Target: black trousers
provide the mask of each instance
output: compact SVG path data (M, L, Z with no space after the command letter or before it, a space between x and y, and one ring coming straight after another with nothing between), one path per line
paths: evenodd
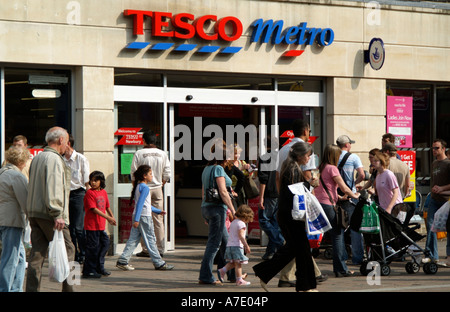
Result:
M305 222L292 220L284 224L280 223L280 227L286 243L277 250L272 259L260 263L252 267L256 275L265 283L267 283L287 265L295 258L296 260L296 291L303 291L316 288L316 280L310 247L305 228Z
M86 230L86 241L85 260L83 270L83 274L96 273L94 272L101 273L105 270L104 269L105 256L109 248L110 243L110 239L105 231L92 231Z

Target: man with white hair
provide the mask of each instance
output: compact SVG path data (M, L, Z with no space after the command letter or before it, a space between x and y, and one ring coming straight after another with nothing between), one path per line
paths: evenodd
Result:
M39 291L43 263L49 247L49 243L53 238L54 229L63 232L66 249L69 262L74 260L75 249L71 239L68 227L69 221L68 214L71 174L70 168L66 166L63 157L66 151L68 145L69 135L65 129L58 127L54 127L48 130L45 138L47 145L41 153L34 157L30 167L30 175L27 202L27 211L32 231L31 236L32 249L31 252L31 259L27 271L27 275L26 292L32 292ZM62 286L62 291L73 291L73 287L65 280Z

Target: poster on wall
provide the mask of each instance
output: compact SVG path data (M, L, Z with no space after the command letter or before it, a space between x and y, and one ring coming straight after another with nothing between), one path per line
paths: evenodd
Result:
M410 185L409 185L411 196L405 198L403 202L416 202L416 151L406 151L402 150L404 151L397 151L398 155L400 156L402 161L407 164L410 172Z
M413 147L412 141L413 113L413 106L412 108L413 99L412 97L394 96L387 96L386 123L386 132L393 134L396 137L395 144L398 148L409 148Z

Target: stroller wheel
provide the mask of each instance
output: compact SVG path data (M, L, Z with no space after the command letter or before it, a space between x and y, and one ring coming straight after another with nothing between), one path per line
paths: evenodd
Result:
M381 274L382 276L386 276L390 275L391 271L390 266L386 264L382 264L384 265L381 265Z
M423 269L426 274L436 274L438 270L438 267L436 263L434 262L424 263Z
M405 266L407 273L412 274L419 272L420 268L419 264L415 262L408 262Z

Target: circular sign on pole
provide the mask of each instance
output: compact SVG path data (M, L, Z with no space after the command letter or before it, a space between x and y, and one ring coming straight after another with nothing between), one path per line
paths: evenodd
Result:
M385 58L385 53L384 44L381 38L374 38L370 41L369 45L369 49L364 51L365 53L365 62L370 64L373 69L375 70L379 70L383 66Z

